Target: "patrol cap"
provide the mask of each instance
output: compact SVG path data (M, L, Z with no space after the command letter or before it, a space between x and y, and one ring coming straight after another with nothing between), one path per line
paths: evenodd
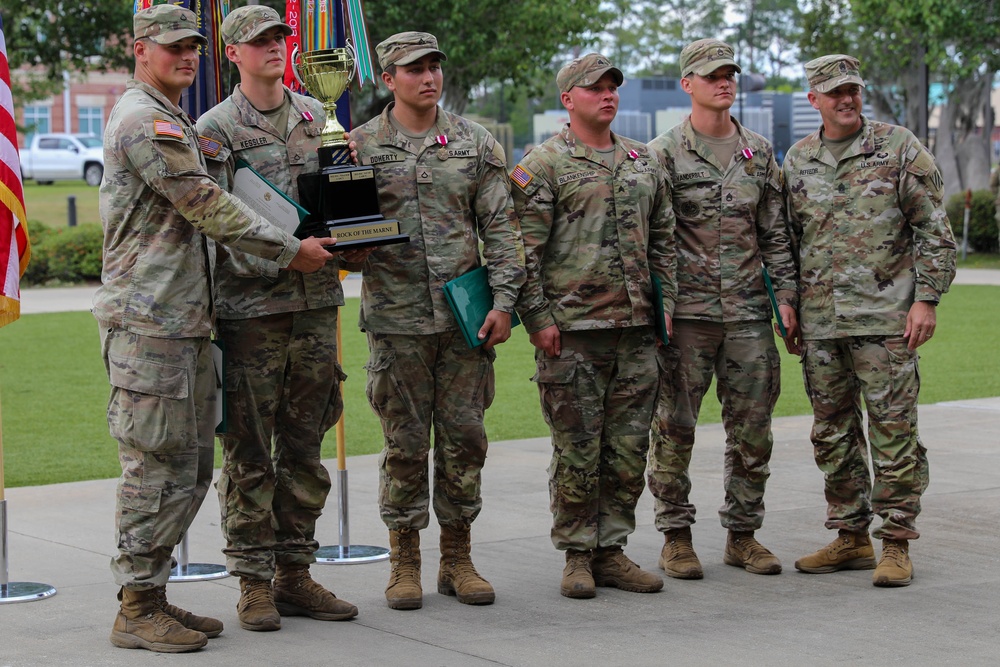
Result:
M191 10L171 4L158 5L136 12L133 17L133 33L136 40L146 38L156 43L164 45L175 43L189 37L195 37L203 46L208 44L208 39L197 30L197 20L195 15Z
M395 34L380 43L376 47L376 52L382 71L392 65L404 65L409 64L429 54L438 54L441 60L447 60L446 55L439 49L436 37L430 33L409 31Z
M623 73L618 68L614 67L608 59L599 53L590 53L572 61L560 69L556 78L557 86L561 92L567 92L575 86L584 87L592 85L598 81L606 73L610 72L619 87L624 81Z
M682 79L693 73L702 76L707 76L720 67L733 66L737 73L741 73L741 69L735 61L733 48L723 41L716 39L702 39L689 44L682 49L679 60Z
M228 14L221 26L221 36L226 45L231 45L251 41L267 30L276 27L280 27L285 36L290 36L293 32L292 28L282 21L276 10L264 5L248 5L234 10Z
M804 66L810 89L817 92L826 93L844 84L855 84L865 87L865 83L860 75L860 64L859 60L851 56L840 54L834 54L820 57L807 62Z

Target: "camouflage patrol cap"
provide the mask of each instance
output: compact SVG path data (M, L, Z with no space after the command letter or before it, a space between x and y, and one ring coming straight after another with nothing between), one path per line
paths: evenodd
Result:
M195 15L191 10L175 5L167 4L153 6L135 13L133 17L133 33L136 40L146 38L158 44L172 44L189 37L195 37L202 45L207 45L208 39L197 30L197 20Z
M380 43L375 47L380 66L383 70L392 65L404 65L409 64L429 54L438 54L442 60L447 60L446 55L439 49L436 37L430 33L409 31L393 35Z
M249 5L232 10L221 25L221 36L226 45L231 45L250 41L269 29L279 26L287 37L294 32L291 27L282 21L276 10L263 5Z
M572 61L560 69L556 78L557 86L561 92L567 92L575 86L584 87L592 85L598 81L606 73L611 73L617 85L621 86L625 79L620 69L613 66L607 58L598 53L590 53Z
M860 64L859 60L851 56L840 54L834 54L820 57L807 62L804 66L808 82L811 90L822 93L827 93L844 84L855 84L865 87L865 83L860 75Z
M741 73L741 69L735 61L733 48L721 40L715 39L702 39L689 44L680 52L679 63L682 77L686 77L692 73L702 76L707 76L719 68L726 66L734 66L737 73Z

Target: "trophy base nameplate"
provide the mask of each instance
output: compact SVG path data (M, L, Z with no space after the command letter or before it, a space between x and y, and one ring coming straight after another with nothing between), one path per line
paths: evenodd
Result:
M328 224L329 235L337 239L336 249L348 249L404 243L409 241L409 235L399 233L399 223L396 219L384 219L353 223L343 220L335 224Z

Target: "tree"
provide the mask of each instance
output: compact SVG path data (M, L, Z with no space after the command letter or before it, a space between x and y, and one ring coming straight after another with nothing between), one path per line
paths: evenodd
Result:
M130 66L132 61L126 36L131 32L132 3L121 0L75 0L71 3L48 5L31 0L3 0L2 10L6 45L12 72L24 64L32 66L28 78L16 77L12 84L15 98L21 104L49 97L62 88L64 72L71 74L97 70L102 71Z
M804 57L836 52L852 53L862 59L862 71L868 85L866 95L880 115L905 126L922 138L928 135L920 121L922 108L928 102L923 96L922 78L942 84L945 94L933 148L948 193L984 187L989 174L992 115L989 111L989 95L993 80L1000 67L1000 29L997 0L956 3L950 0L836 0L832 3L816 0L805 13L805 28L801 42Z
M464 111L474 87L484 81L504 82L505 86L532 89L538 73L549 70L552 60L572 47L586 42L588 31L601 23L603 14L596 3L586 0L547 0L543 2L506 2L495 0L423 0L418 3L407 0L370 0L365 6L372 46L401 30L425 31L435 35L448 58L445 64L443 104L457 114ZM366 87L360 92L352 94L352 108L355 124L379 114L390 97L384 87Z

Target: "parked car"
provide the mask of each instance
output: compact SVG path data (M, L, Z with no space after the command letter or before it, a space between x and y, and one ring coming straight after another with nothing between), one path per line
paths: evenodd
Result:
M103 146L102 139L92 135L77 135L61 133L33 134L29 147L20 150L20 160L22 179L33 179L40 184L49 184L57 180L73 180L84 179L89 186L100 186L104 169Z

